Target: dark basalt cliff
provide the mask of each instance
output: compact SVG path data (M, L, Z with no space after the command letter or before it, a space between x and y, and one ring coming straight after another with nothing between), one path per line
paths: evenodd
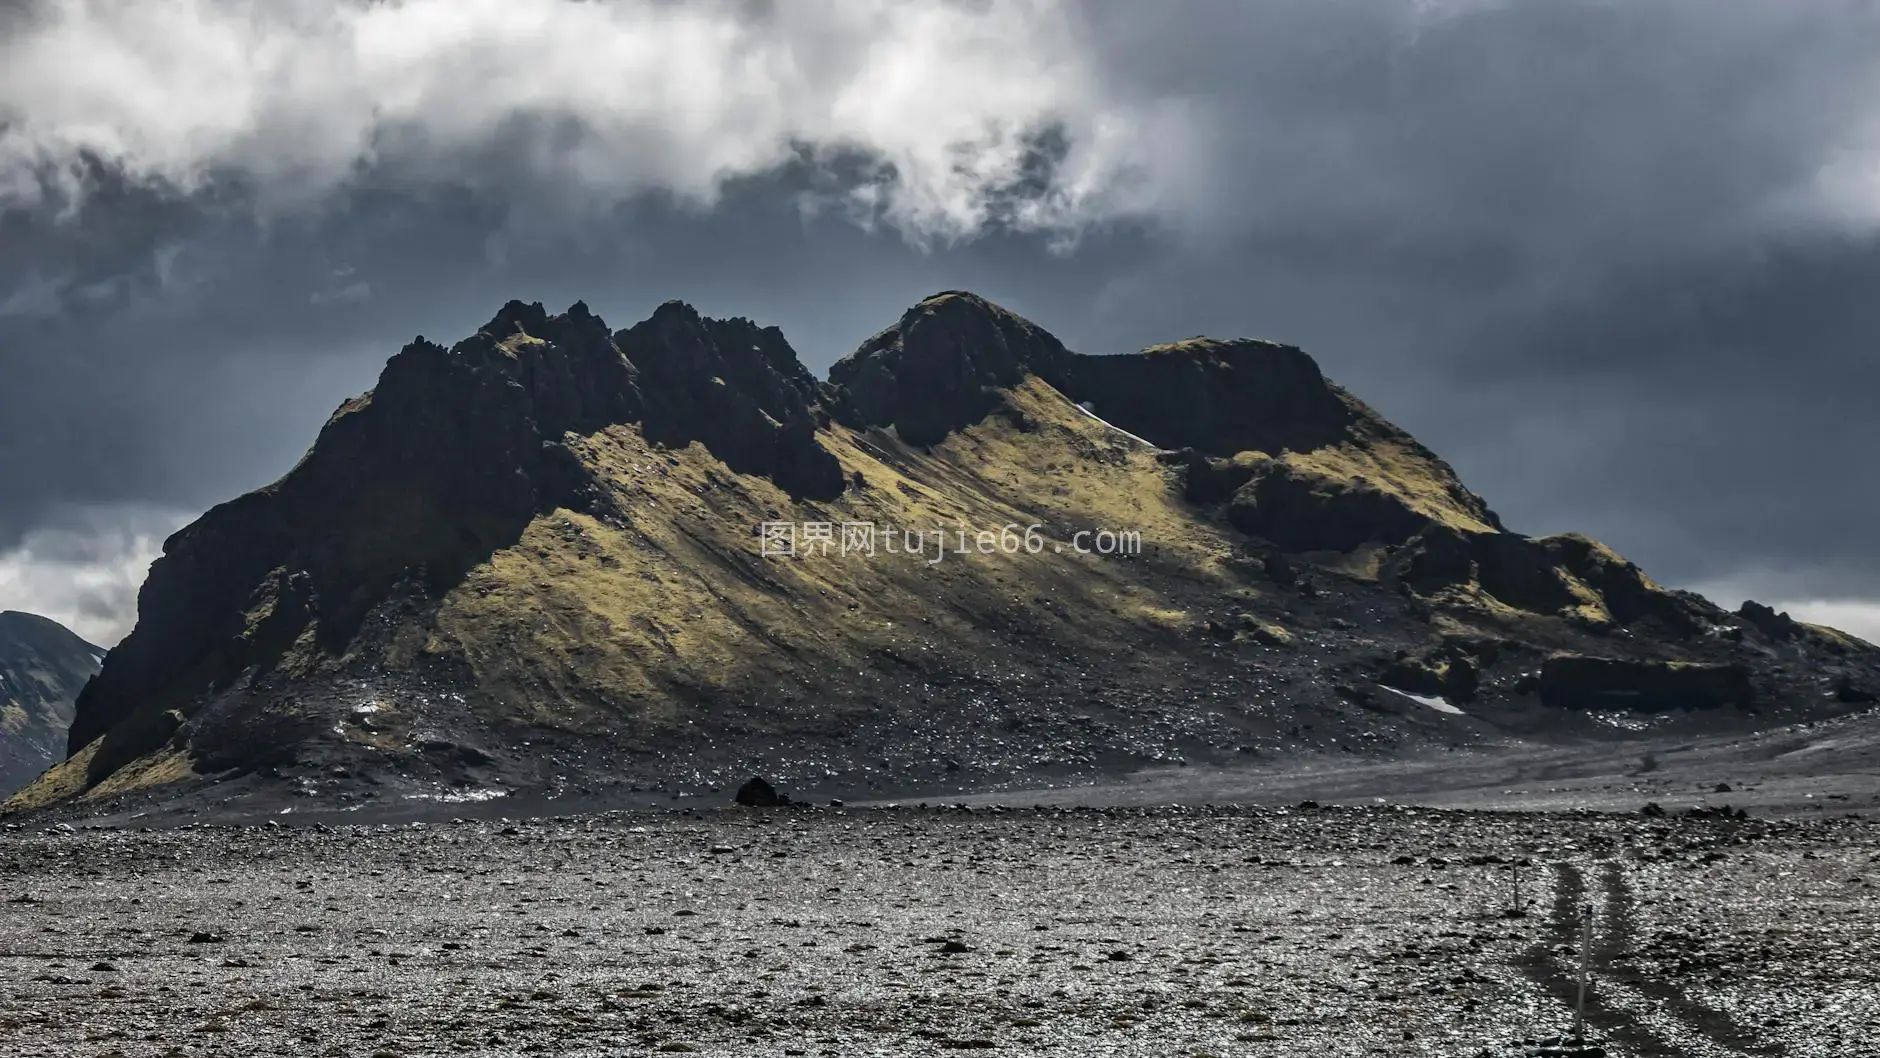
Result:
M40 616L13 611L0 612L0 797L19 788L64 756L66 730L73 720L73 703L86 682L97 672L102 651L54 621Z
M79 699L65 764L22 797L30 805L238 775L338 773L516 784L701 781L748 760L794 759L871 784L913 781L935 759L991 780L1039 767L1114 768L1136 761L1308 748L1377 753L1519 733L1595 733L1601 711L1638 709L1667 724L1694 709L1751 723L1848 708L1880 683L1880 654L1860 641L1753 608L1736 614L1656 585L1632 564L1586 538L1516 535L1432 453L1335 384L1300 349L1263 341L1194 339L1123 355L1074 354L1042 328L969 293L947 292L920 302L817 381L774 327L704 318L676 301L613 333L580 303L558 316L516 301L451 349L418 338L389 360L375 390L338 410L301 463L274 485L217 507L170 539L141 593L138 625ZM755 526L772 522L1047 526L1053 548L942 563L776 561L758 554ZM1075 559L1074 530L1138 530L1147 548L1114 561ZM1465 723L1401 702L1392 689L1476 702ZM1014 752L1015 740L1060 746L1051 755Z
M906 311L896 325L881 332L830 368L838 405L853 409L847 418L854 424L893 427L908 444L936 444L955 430L980 420L1001 403L1001 393L1032 374L1056 384L1073 358L1057 339L1024 319L966 292L950 291L928 298Z
M843 487L836 461L815 441L811 405L819 389L776 330L741 320L704 320L688 306L668 302L648 320L615 336L580 303L552 318L540 306L511 302L476 334L448 349L419 337L389 360L374 391L338 409L305 459L278 483L215 508L168 540L139 597L140 623L86 697L69 731L72 754L111 732L91 766L99 778L169 738L187 716L249 674L269 671L307 635L326 653L342 652L371 610L407 582L436 595L449 590L471 567L517 541L532 518L561 508L590 512L605 504L591 472L561 441L617 423L641 421L648 436L676 446L696 439L733 470L772 478L793 493L829 496ZM265 732L272 739L305 737L304 723Z

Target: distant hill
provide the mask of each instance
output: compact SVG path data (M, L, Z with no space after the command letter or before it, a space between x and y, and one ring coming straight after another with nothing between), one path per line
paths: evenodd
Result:
M65 757L67 733L74 715L73 703L88 679L97 672L104 651L78 637L58 623L39 616L13 611L0 612L0 795L13 792Z
M1078 355L1034 323L963 291L926 298L817 380L774 327L704 317L677 301L616 332L580 304L559 315L516 301L452 348L418 338L389 360L375 390L340 407L302 461L278 483L218 506L168 540L140 596L139 623L80 697L64 763L12 802L15 808L82 799L293 794L326 801L723 786L759 770L786 782L882 789L1091 776L1180 761L1226 763L1315 753L1380 758L1504 740L1616 738L1647 730L1749 728L1864 708L1880 685L1880 649L1750 604L1737 613L1660 585L1607 547L1579 535L1528 537L1512 531L1435 454L1324 376L1301 349L1262 340L1197 338L1120 355ZM874 555L842 554L844 526L874 526ZM795 538L796 557L764 553L764 524Z

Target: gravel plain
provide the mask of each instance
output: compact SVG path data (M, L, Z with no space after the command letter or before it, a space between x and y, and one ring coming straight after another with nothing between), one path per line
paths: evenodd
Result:
M1608 1055L1786 1055L1831 1058L1880 1054L1879 828L1865 819L1450 811L1397 807L972 809L908 807L720 809L348 826L193 826L154 830L15 826L0 833L0 1042L11 1056L568 1054L919 1055L966 1051L1066 1055L1520 1055L1571 1024L1583 906L1592 908L1590 1034Z

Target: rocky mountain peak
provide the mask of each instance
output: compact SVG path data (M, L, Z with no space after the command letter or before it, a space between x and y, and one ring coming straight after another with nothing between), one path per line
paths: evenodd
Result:
M1074 354L1042 327L968 292L947 291L922 300L816 380L775 326L705 316L676 300L616 332L579 302L560 314L516 300L450 348L418 337L389 360L374 390L341 406L302 461L277 483L219 506L168 540L140 595L138 625L78 698L65 763L19 797L34 804L291 765L310 784L330 769L439 781L559 782L561 774L697 776L711 760L750 773L757 753L894 770L961 756L1010 773L1017 739L1108 759L1161 760L1246 745L1284 752L1336 729L1342 747L1434 738L1445 744L1567 723L1549 709L1601 711L1629 702L1700 702L1707 716L1810 715L1868 700L1880 684L1880 655L1862 643L1755 608L1736 615L1663 587L1593 540L1513 534L1437 455L1329 380L1299 348L1263 340L1194 338L1120 355ZM777 561L757 548L758 525L817 526L960 527L948 557ZM1465 727L1402 705L1389 689L1472 700ZM1142 549L1105 561L1076 549L1096 531L1133 533ZM984 549L1011 526L1031 526L1023 554Z
M1072 356L1054 336L1029 321L966 291L949 291L927 297L906 311L896 324L879 333L830 369L831 382L843 390L850 405L868 425L893 426L908 444L934 444L956 429L982 419L998 402L998 392L1033 374L1049 382L1061 381Z
M275 484L216 507L167 541L140 594L139 624L98 686L81 701L68 746L75 752L116 727L138 706L139 725L121 730L93 761L103 773L168 738L181 719L170 715L168 691L187 695L274 662L306 636L334 651L351 641L370 612L407 581L434 595L448 591L473 567L516 541L533 518L558 509L605 513L610 492L565 442L615 425L639 422L649 440L678 449L696 441L737 472L768 477L795 494L829 496L842 490L841 470L814 438L816 384L777 332L742 320L705 320L683 303L668 303L645 322L614 334L581 303L552 316L538 303L510 301L473 335L448 348L418 337L389 360L374 390L341 406L301 463Z

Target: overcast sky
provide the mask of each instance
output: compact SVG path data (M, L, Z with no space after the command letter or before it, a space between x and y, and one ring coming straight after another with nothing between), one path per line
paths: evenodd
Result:
M1335 377L1447 457L1513 528L1532 533L1579 529L1606 540L1665 582L1706 591L1728 606L1754 596L1880 639L1880 415L1880 5L1854 0L1273 0L1081 3L824 0L706 3L427 0L393 4L48 1L0 7L0 607L42 612L107 645L130 627L136 586L163 536L210 505L273 479L290 467L338 401L370 387L383 360L416 333L452 342L514 296L560 309L578 298L621 327L670 298L780 326L818 372L926 293L968 287L1031 317L1083 352L1121 351L1197 333L1264 336L1302 345Z

